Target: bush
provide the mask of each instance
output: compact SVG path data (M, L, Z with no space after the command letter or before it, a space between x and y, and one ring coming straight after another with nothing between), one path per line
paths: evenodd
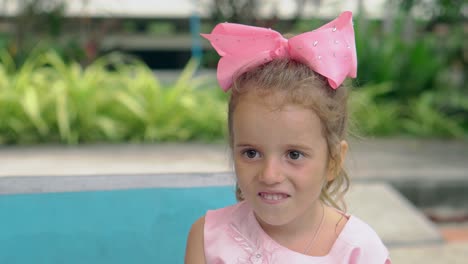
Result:
M468 111L468 98L455 93L451 95L446 93L430 91L425 92L408 100L393 100L386 98L392 91L392 87L391 83L383 83L375 85L367 85L359 88L352 92L350 101L351 117L351 130L359 135L374 136L407 136L449 138L465 138L468 134L468 122L464 117ZM457 111L451 112L448 110L447 105L452 106L456 106ZM461 108L466 112L459 112Z
M175 84L166 87L161 84L148 67L137 60L118 54L111 54L99 59L85 69L76 63L67 64L54 52L32 54L20 68L16 68L7 52L1 52L0 77L0 144L18 144L48 142L57 142L71 144L104 141L116 142L209 140L222 138L225 132L226 108L222 91L205 86L210 82L193 76L198 65L191 61L184 70Z
M168 85L163 85L149 68L140 61L125 55L114 53L101 58L85 68L74 62L67 63L54 51L32 53L21 67L17 67L7 52L2 51L0 57L0 144L62 143L71 144L98 142L149 142L201 140L206 141L218 141L225 137L226 110L227 94L218 88L214 80L194 76L198 66L194 61L189 62L175 83ZM430 137L451 137L462 138L467 135L468 125L465 117L468 110L468 98L455 90L425 91L402 100L394 96L396 87L392 81L369 83L352 90L350 104L353 131L363 135L384 136L406 135Z
M383 33L381 22L364 20L357 17L356 38L356 44L359 61L358 70L358 78L354 80L355 88L355 94L351 104L353 109L356 130L366 135L386 136L407 135L422 137L464 138L468 135L468 90L463 75L463 56L456 56L463 48L463 37L460 26L447 27L443 34L422 29L424 25L419 25L415 33L408 39L403 38L404 25L401 20L397 20L393 32Z

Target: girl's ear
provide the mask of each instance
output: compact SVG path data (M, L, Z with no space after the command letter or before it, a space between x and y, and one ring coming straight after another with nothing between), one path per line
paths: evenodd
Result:
M338 162L334 160L330 160L329 169L328 168L327 178L327 182L329 182L335 179L339 172L342 167L343 167L345 159L347 154L348 148L348 144L346 140L342 140L338 145L337 148L339 148L338 152L340 156L339 157L339 164L336 163Z

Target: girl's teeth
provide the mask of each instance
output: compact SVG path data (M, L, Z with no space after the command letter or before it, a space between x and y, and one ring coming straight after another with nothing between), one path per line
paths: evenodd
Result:
M286 198L286 195L280 194L268 194L262 193L261 195L264 199L269 200L280 200Z

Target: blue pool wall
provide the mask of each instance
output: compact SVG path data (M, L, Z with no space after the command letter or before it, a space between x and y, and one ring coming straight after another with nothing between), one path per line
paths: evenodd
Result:
M217 187L163 188L74 192L0 195L0 263L11 264L50 264L61 263L75 264L162 263L183 263L187 235L192 223L208 210L224 207L235 203L234 188L230 186Z

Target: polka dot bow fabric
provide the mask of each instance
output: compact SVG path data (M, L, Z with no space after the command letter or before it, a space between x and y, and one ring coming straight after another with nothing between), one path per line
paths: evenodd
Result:
M327 78L330 86L334 89L339 87L346 77L355 78L357 73L357 61L354 32L351 12L347 11L342 13L339 17L317 29L286 39L279 33L273 30L265 28L232 23L222 23L217 25L210 34L201 34L207 39L222 58L218 61L217 76L218 81L224 92L230 89L234 79L253 68L278 58L289 58L308 65L311 69Z

